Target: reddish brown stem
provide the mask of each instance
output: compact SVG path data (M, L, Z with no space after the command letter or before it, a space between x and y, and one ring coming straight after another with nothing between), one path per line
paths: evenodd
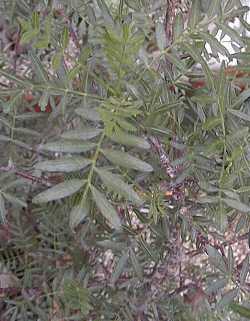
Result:
M1 166L0 168L0 172L11 172L15 174L15 175L26 179L30 181L32 181L32 183L39 183L45 185L49 187L53 186L52 185L47 179L35 176L31 174L22 172L17 170L16 170L14 166L6 166L8 167Z

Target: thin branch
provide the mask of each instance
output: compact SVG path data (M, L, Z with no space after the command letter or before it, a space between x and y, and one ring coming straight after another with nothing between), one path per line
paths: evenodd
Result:
M14 165L9 165L5 167L4 166L0 166L0 172L7 172L15 174L15 175L26 179L30 181L32 181L32 183L38 183L48 186L46 187L51 187L52 185L47 179L40 177L35 176L31 174L20 171L16 169Z

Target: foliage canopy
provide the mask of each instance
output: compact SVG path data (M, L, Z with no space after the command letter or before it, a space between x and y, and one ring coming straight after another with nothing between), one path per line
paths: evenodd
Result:
M250 9L238 0L205 0L181 1L125 0L115 1L93 0L51 1L34 0L4 1L0 2L1 11L7 13L3 21L3 30L7 29L12 38L1 54L0 125L0 207L1 223L0 230L1 250L0 280L2 301L0 305L1 320L139 320L244 320L250 318L249 297L249 260L246 247L238 255L237 246L249 238L250 190L249 165L249 117L249 25L245 18ZM210 64L211 59L220 61L223 55L224 61L215 73ZM222 39L228 36L235 53L230 52L222 43ZM237 63L234 68L227 67L232 61Z

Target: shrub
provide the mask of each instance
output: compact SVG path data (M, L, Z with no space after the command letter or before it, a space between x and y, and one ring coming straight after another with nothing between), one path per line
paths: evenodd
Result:
M1 320L183 320L242 320L249 317L249 262L247 244L249 233L249 106L248 23L245 18L249 8L237 0L209 1L196 0L190 1L111 1L98 0L48 1L1 1L3 46L1 67L0 144L2 152L0 160L1 267L0 278L2 301L0 305ZM211 58L220 61L222 56L224 60L216 71L211 68ZM221 41L227 35L235 52L230 52ZM228 63L238 62L233 68ZM231 25L236 21L240 27Z

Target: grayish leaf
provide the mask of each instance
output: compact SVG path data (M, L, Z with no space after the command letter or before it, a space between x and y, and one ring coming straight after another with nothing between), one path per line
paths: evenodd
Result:
M115 134L114 134L110 137L113 141L124 145L129 146L145 149L149 149L150 147L150 145L147 140L141 137L129 134L126 134L124 131L123 133Z
M185 64L182 62L180 58L175 56L175 55L171 53L172 54L168 53L165 53L165 55L168 61L174 65L184 74L187 72L187 68ZM177 104L180 105L180 103L178 100Z
M58 172L70 172L80 170L88 166L91 162L91 161L82 157L69 157L65 158L62 158L55 160L44 161L40 162L35 165L35 168L41 170L41 171Z
M131 248L129 252L130 254L130 256L131 262L135 271L135 272L139 278L140 279L142 280L143 278L143 271L141 266L133 249Z
M110 160L112 162L123 167L138 170L138 171L149 172L153 171L153 169L151 165L127 153L119 151L117 151L109 149L104 149L106 150L102 150L102 151L106 158Z
M208 289L207 287L206 292L207 294L211 294L213 293L217 294L218 291L222 289L228 284L228 280L223 278L224 279L218 279L214 280L211 282L209 284Z
M58 184L37 195L33 198L33 203L46 203L55 200L61 199L69 196L79 191L79 190L85 183L85 181L80 179L72 179Z
M230 207L235 209L239 211L244 213L248 213L250 211L250 207L247 205L237 200L228 198L224 198L226 199L222 199L224 203Z
M5 202L3 197L0 193L0 214L1 224L5 224L6 222L6 213Z
M119 278L120 276L124 271L126 267L127 263L127 262L129 258L128 252L125 252L121 257L118 262L111 277L110 284L111 282L111 286L114 286L116 282Z
M72 153L81 153L86 152L94 148L95 148L96 144L92 143L87 143L79 141L81 140L63 141L64 140L61 141L49 142L40 146L41 149L53 152Z
M243 262L242 268L240 274L240 284L243 285L245 284L246 279L249 272L249 255L246 255L246 257Z
M211 89L214 89L214 82L212 74L210 69L207 63L204 59L200 54L198 50L197 50L188 43L187 42L183 42L182 46L190 55L196 62L200 63L206 76L208 83L208 84Z
M6 200L10 201L9 202L21 207L27 207L26 201L25 203L23 200L22 200L11 194L4 192L2 194Z
M79 205L75 206L74 206L71 211L70 214L69 224L72 231L85 219L88 214L88 210L83 206Z
M238 289L237 288L233 288L235 289L230 290L223 295L222 299L218 302L217 307L219 308L223 308L227 306L231 303L232 303L235 298L236 298L238 293Z
M61 135L62 138L71 139L77 139L88 140L97 136L102 132L102 129L92 128L83 128L85 129L81 129L71 130L66 132Z
M49 79L48 76L48 75L40 60L36 55L32 49L30 52L30 57L34 70L36 76L40 82L47 83Z
M97 190L94 186L91 186L91 191L95 202L98 208L102 214L107 220L111 225L113 227L117 229L120 229L121 225L121 222L117 212L116 211L103 194Z
M94 121L100 121L101 119L100 115L97 110L96 108L91 108L81 107L76 109L75 110L76 114L77 114L82 117L89 120Z
M159 49L163 51L167 46L167 41L165 28L165 24L163 22L159 21L158 21L155 26L156 30L155 32L156 34L156 38L157 44L159 48Z
M114 27L114 22L113 18L105 1L106 0L97 0L97 3L101 11L106 24L111 26Z
M190 10L190 17L188 22L188 26L192 29L194 29L199 21L200 19L200 0L193 0L192 2L192 6Z
M126 199L130 201L134 204L140 206L144 203L143 202L138 195L133 189L133 188L123 181L120 177L120 176L114 174L104 169L99 168L95 168L95 170L100 177L104 184L109 188L115 192L121 195Z
M250 115L247 114L239 111L238 110L228 109L229 112L235 116L245 121L246 121L250 122ZM250 90L249 93L250 95Z
M223 46L219 40L210 34L206 32L200 32L201 38L205 40L210 46L218 52L227 57L231 55L230 54L226 47Z
M175 41L179 36L181 36L184 30L184 22L183 15L182 13L178 13L175 18L174 27L174 37Z
M209 245L207 245L206 248L209 259L214 266L220 270L225 273L227 272L227 267L225 262L223 258L219 252L218 251L218 250L213 247Z

